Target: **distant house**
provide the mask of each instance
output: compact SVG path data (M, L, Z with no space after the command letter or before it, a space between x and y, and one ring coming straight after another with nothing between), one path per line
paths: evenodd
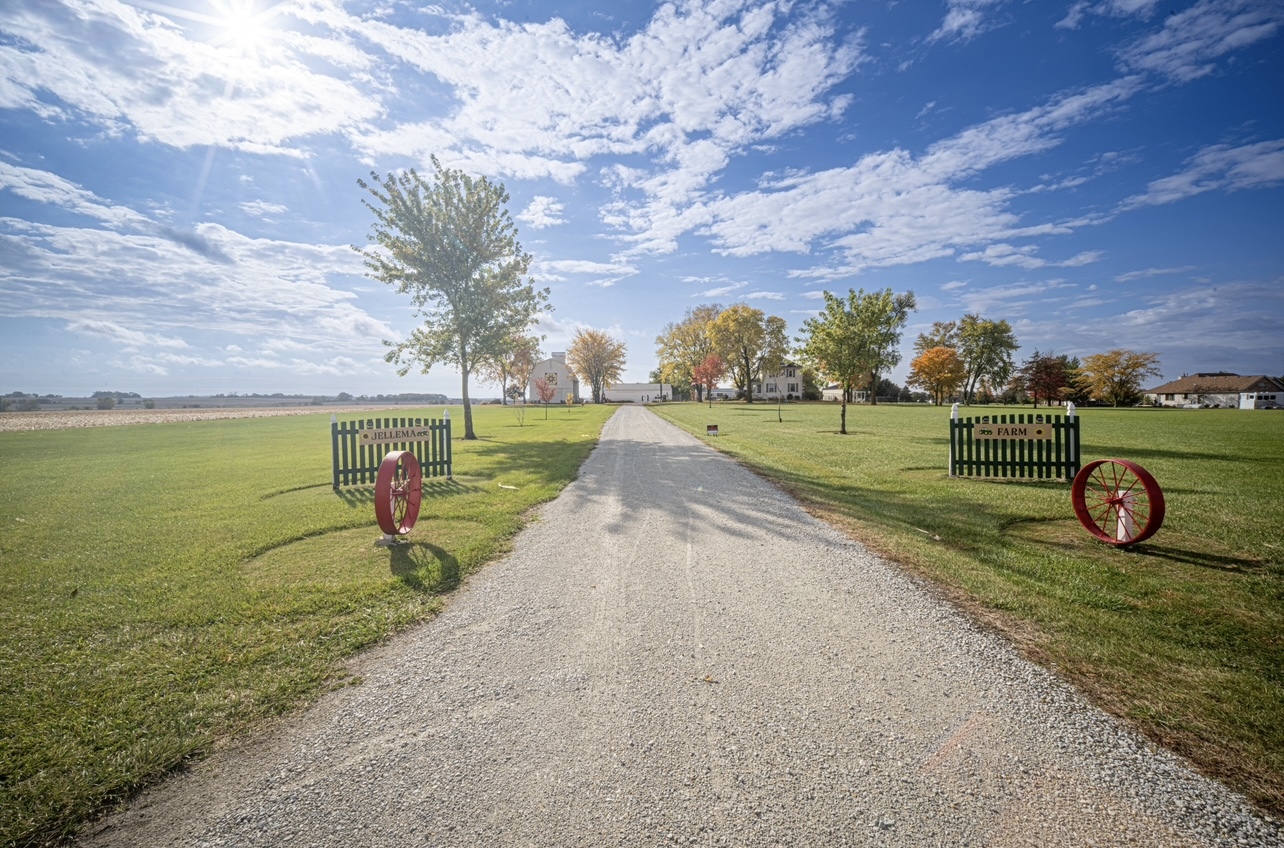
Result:
M843 388L841 383L832 383L823 388L821 394L822 400L828 402L841 402L843 398ZM868 399L868 391L864 389L855 389L852 393L852 402L857 403L865 403Z
M1160 406L1198 408L1204 407L1250 409L1268 409L1284 407L1284 382L1265 375L1243 376L1228 372L1207 372L1188 375L1145 391L1146 402Z
M527 388L527 401L531 403L539 403L541 399L535 384L537 379L543 378L555 391L552 403L565 403L568 394L576 404L580 401L579 382L567 364L565 352L554 352L551 357L536 364L532 372Z
M802 400L802 367L792 362L786 362L780 371L774 374L768 375L753 384L753 395L754 399L777 400Z
M608 386L603 391L603 400L608 403L651 403L669 401L673 400L673 388L671 384L657 383L621 383Z

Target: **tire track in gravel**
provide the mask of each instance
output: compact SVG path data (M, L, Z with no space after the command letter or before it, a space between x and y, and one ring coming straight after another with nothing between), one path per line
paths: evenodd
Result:
M468 579L437 619L396 638L352 663L364 683L328 695L311 709L147 793L82 843L88 846L408 846L866 846L1277 845L1276 825L1255 816L1239 798L1123 728L851 540L813 519L782 492L642 408L621 408L578 477L520 536L510 556Z

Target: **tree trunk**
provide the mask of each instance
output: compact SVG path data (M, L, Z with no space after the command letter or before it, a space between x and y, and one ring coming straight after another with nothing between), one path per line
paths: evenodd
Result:
M840 423L840 434L847 435L846 424L847 407L846 394L846 390L844 390L844 399L841 404Z
M464 440L477 440L473 425L473 421L469 395L469 381L468 358L466 353L461 351L460 361L462 378L462 399L464 414L465 431Z

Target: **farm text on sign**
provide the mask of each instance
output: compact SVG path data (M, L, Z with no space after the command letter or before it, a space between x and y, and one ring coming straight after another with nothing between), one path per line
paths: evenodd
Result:
M408 428L380 429L368 429L360 431L359 438L359 443L363 445L374 445L427 440L431 439L431 427L410 427Z
M1012 439L1049 440L1053 439L1053 428L1051 424L974 424L973 429L973 436L975 440L996 439Z

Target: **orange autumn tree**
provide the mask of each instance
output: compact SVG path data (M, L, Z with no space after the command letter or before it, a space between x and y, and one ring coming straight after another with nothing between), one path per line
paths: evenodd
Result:
M939 405L962 385L966 374L965 366L955 350L948 347L935 347L928 350L912 361L908 383L922 388L931 395L935 404Z

